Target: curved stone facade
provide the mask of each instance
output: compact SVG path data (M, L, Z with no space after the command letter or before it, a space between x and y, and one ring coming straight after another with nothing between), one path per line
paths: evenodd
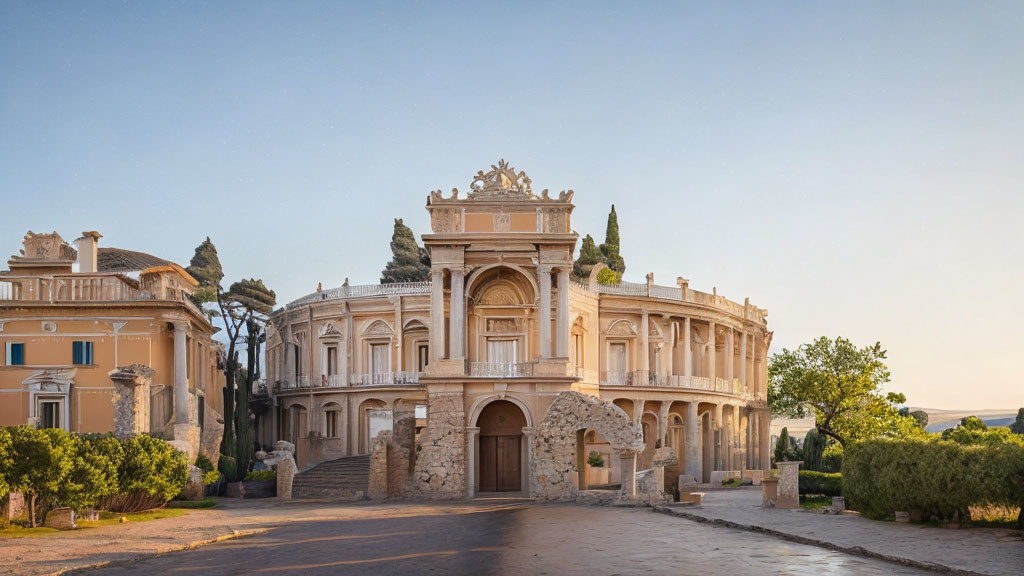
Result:
M632 486L635 472L656 467L655 450L672 447L675 458L662 459L668 487L676 484L673 476L686 473L707 482L714 471L731 474L768 468L768 426L766 353L771 337L762 308L691 289L682 277L672 286L657 285L652 274L641 284L599 285L594 270L589 278L572 278L572 257L578 237L570 225L573 191L533 193L531 179L502 161L475 176L468 194L432 192L427 201L432 230L422 238L433 262L429 282L342 287L317 291L285 306L272 315L267 352L269 385L259 423L260 441L267 446L280 438L296 444L299 469L330 459L371 452L374 437L414 412L414 443L405 494L453 499L491 490L527 492L539 498L568 498L593 485ZM499 400L513 403L527 425L517 434L481 421L488 405ZM585 462L593 451L607 463L596 471Z

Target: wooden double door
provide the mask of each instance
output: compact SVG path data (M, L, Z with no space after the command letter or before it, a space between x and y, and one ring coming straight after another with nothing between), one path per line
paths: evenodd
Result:
M508 435L492 436L479 436L480 476L479 491L484 492L522 491L521 435Z

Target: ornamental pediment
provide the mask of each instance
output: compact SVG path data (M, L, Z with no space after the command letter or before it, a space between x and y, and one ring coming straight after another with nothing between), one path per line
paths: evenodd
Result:
M492 165L488 171L479 170L472 180L466 199L471 200L504 201L513 201L532 200L570 202L574 193L573 189L560 192L556 198L551 197L548 190L544 189L539 196L532 191L532 179L523 171L519 171L502 158L496 165ZM442 197L442 190L435 190L430 193L430 202L459 200L460 191L454 187L449 198Z

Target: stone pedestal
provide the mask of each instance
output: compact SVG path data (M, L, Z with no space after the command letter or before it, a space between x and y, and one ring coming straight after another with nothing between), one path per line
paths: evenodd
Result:
M113 383L114 391L112 398L114 406L114 432L115 436L122 439L150 431L150 393L151 379L154 374L154 369L141 364L133 364L128 366L118 367L107 374Z
M778 497L776 507L783 509L797 509L800 507L799 496L799 467L802 461L787 461L776 463L779 471Z
M203 484L203 474L202 470L195 466L190 466L188 480L182 494L185 499L191 501L195 501L202 500L205 495L205 490Z
M764 478L761 483L762 491L762 507L767 508L772 508L776 507L777 499L778 480L774 478Z

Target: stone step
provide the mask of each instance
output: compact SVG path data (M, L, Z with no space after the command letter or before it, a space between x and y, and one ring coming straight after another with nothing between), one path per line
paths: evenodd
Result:
M297 498L353 498L358 492L367 493L369 481L369 455L358 456L341 458L321 463L295 476L293 487L293 496Z

